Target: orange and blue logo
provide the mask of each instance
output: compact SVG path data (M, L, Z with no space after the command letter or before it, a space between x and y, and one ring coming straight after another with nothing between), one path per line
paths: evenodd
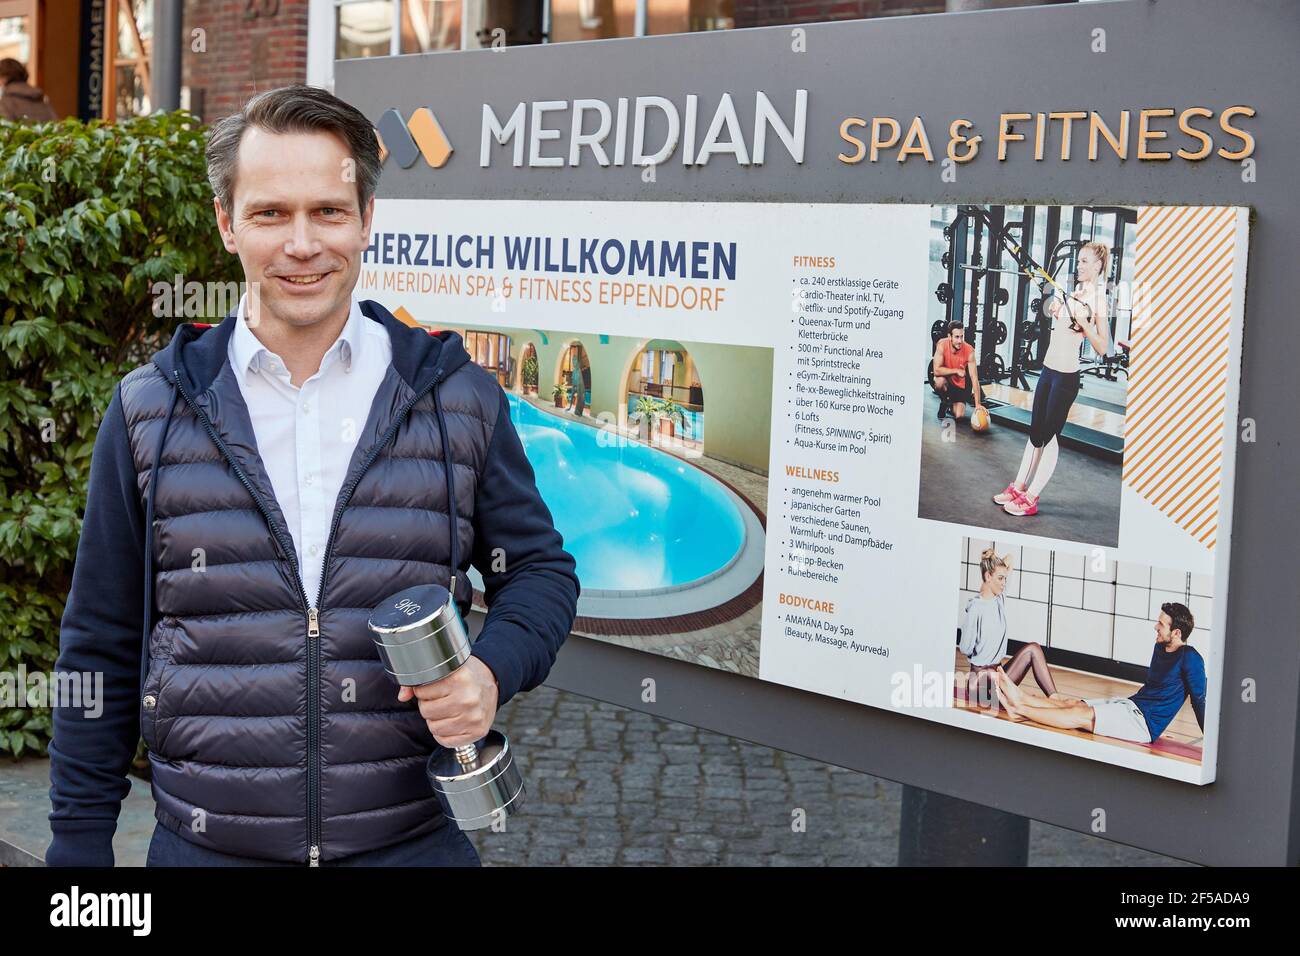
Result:
M400 167L409 169L421 154L431 168L441 168L449 159L453 148L437 119L428 108L421 107L414 112L409 120L403 120L397 109L389 109L381 116L376 131L380 152L381 164L391 152Z

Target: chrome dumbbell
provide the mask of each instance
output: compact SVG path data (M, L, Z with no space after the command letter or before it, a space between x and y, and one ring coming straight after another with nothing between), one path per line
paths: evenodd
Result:
M447 588L432 584L409 588L389 597L372 611L367 624L386 671L402 686L414 687L434 682L451 675L471 657L470 635ZM464 831L489 827L495 819L516 813L524 797L523 781L506 736L491 729L481 741L452 748L441 747L432 754L426 767L430 781L446 815Z

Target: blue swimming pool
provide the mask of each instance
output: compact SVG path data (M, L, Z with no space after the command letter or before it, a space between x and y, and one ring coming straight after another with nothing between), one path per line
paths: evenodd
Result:
M538 487L564 539L564 546L575 558L583 590L618 591L678 587L723 570L744 545L744 521L736 503L716 479L669 454L602 430L540 410L507 392L513 421L536 475Z

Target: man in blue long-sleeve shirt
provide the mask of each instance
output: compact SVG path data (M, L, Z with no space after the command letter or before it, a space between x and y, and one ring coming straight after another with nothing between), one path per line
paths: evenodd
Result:
M1164 603L1155 626L1156 642L1144 684L1132 697L1080 699L1058 694L1048 698L1029 689L1018 687L999 670L998 682L999 699L1011 717L1020 717L1055 728L1086 730L1096 734L1142 743L1156 741L1177 714L1185 699L1190 698L1194 715L1203 732L1207 683L1204 662L1200 654L1187 643L1194 626L1194 620L1189 608L1179 603Z

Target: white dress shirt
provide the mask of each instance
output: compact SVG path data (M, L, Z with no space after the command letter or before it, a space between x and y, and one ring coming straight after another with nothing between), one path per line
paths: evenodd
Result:
M335 506L355 448L379 386L391 362L392 348L387 329L363 315L354 296L346 325L322 359L319 370L300 386L293 385L283 359L265 347L245 322L245 296L240 300L235 328L229 341L228 356L250 415L258 449L294 543L308 607L316 607L326 546Z

